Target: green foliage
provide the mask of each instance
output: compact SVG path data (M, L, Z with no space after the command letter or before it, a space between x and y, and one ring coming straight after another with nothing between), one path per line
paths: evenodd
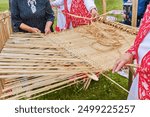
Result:
M118 10L122 9L122 0L106 0L107 7L106 5L107 9L107 12L111 10ZM102 14L102 8L103 10L102 5L102 0L95 0L95 3L97 7L100 14Z
M9 6L8 4L8 0L0 0L0 12L3 11L8 10Z

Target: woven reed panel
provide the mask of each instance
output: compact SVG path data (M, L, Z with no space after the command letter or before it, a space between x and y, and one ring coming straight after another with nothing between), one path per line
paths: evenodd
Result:
M104 71L111 69L116 59L132 45L136 36L137 35L128 32L126 32L131 29L128 27L124 27L127 28L127 31L124 31L121 29L107 24L101 23L93 23L92 25L86 26L81 27L73 30L63 32L56 35L50 36L46 38L49 39L59 46L64 48L71 53L80 58L80 59L85 61L97 69L101 69ZM118 26L119 28L119 24L115 26Z
M85 26L77 28L73 30L63 31L65 32L51 34L47 36L43 36L42 34L22 34L20 33L12 34L10 38L6 43L0 55L0 79L3 79L1 84L0 97L2 99L29 99L43 95L63 88L74 84L81 81L85 81L88 73L96 73L105 71L111 69L113 65L115 60L120 56L120 54L126 50L132 45L136 35L134 30L130 27L123 26L119 24L109 23L107 24L99 22L100 23L95 23L89 26Z

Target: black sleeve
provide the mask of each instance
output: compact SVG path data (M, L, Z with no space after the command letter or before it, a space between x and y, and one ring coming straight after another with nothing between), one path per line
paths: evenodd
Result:
M47 21L51 21L54 22L54 17L55 19L54 14L54 13L51 7L49 0L47 0L46 3L46 17Z
M20 12L18 6L18 0L11 0L11 15L13 28L14 32L18 32L19 30L19 28L22 22L22 19L20 17Z

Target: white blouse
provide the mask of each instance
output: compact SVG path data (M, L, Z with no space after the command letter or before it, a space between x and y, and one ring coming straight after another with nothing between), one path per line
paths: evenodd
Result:
M63 13L61 12L63 11L60 11L64 9L64 0L54 0L56 1L52 1L50 2L52 6L59 7L61 7L61 10L60 9L58 11L57 26L58 27L61 29L64 29L65 28L66 20L66 19ZM96 6L94 2L94 0L83 0L86 7L89 12L92 10L90 9L96 8ZM70 12L72 0L67 0L68 9ZM70 23L70 28L72 28L72 23Z
M64 29L66 22L65 16L62 12L63 9L64 11L64 6L60 6L58 9L57 18L57 27L59 27L59 29Z
M90 12L91 9L96 8L96 6L94 2L94 0L83 0L86 7L89 12ZM50 5L55 6L60 6L64 5L64 0L56 0L50 3L52 4ZM67 0L68 10L70 11L72 0Z

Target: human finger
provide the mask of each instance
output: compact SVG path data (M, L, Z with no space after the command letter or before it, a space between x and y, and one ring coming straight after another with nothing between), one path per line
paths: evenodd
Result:
M118 72L126 63L126 61L121 61L117 66L115 70L115 72Z
M113 67L112 72L113 73L114 73L117 67L120 62L119 58L118 61L117 59Z

